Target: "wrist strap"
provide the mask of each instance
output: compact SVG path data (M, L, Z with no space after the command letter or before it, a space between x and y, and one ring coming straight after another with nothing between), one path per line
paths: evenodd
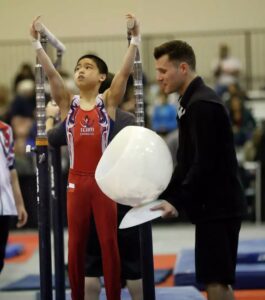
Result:
M35 50L41 49L42 47L42 46L39 40L33 39L32 41L32 45Z
M131 44L137 46L138 48L141 42L141 36L139 35L137 36L132 36L130 43Z

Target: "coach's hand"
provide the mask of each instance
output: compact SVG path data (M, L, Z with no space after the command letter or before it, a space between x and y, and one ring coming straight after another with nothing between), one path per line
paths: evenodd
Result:
M163 200L163 202L162 203L155 206L150 209L151 211L162 210L163 212L162 218L171 218L176 217L178 216L178 212L175 207L168 202L169 201Z

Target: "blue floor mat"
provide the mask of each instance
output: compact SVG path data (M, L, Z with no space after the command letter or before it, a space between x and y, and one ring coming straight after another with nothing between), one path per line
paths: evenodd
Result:
M154 278L155 284L159 284L164 282L173 272L173 269L157 269L159 270L155 270L154 274Z
M188 287L174 287L160 288L156 288L155 292L156 296L156 300L205 300L204 296L195 288L190 286ZM124 300L130 300L131 298L127 289L123 289L121 295L121 299ZM106 300L106 296L105 291L103 288L100 296L100 300ZM66 300L71 300L70 292L69 290L66 294ZM37 293L37 300L40 300L40 295L41 294Z
M249 240L247 241L243 241L239 243L238 258L236 269L236 282L234 286L235 289L265 289L265 263L264 258L265 240ZM200 289L203 289L203 286L196 283L195 272L194 249L185 249L180 252L174 271L174 281L176 286L180 286L191 285L195 286Z
M18 280L4 286L0 289L2 291L22 291L39 290L40 288L40 278L38 274L30 274L32 275L28 275ZM67 279L66 280L65 284L66 288L69 288L69 283ZM54 287L54 275L53 277L53 289Z
M205 299L199 291L193 287L168 287L166 288L156 288L155 292L156 296L156 300L205 300ZM121 295L121 299L124 300L130 300L131 298L127 289L123 289ZM105 290L103 290L100 296L100 300L106 300L106 297ZM70 293L67 296L66 300L71 300Z
M24 246L21 244L7 244L5 251L5 259L14 257L20 255L24 250Z
M1 288L2 291L8 291L37 290L40 288L40 279L38 274L31 274L33 275L28 275ZM157 284L161 283L167 279L172 273L172 269L157 269L159 270L155 270L155 283ZM65 284L66 288L69 288L69 283L67 278ZM54 276L53 278L53 288L54 286Z
M265 239L255 239L251 240L243 240L239 242L238 255L237 259L237 263L265 263Z

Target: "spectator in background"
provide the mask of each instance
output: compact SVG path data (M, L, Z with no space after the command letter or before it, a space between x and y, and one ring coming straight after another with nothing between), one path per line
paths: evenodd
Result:
M8 88L4 85L0 85L0 120L5 122L9 123L9 116L10 100L9 96L10 97Z
M155 105L152 117L152 129L158 133L159 135L164 136L171 132L177 128L176 109L176 107L168 102L168 100L167 95L160 91L158 95L158 103L159 104Z
M0 121L0 168L1 172L0 181L0 230L0 274L2 270L4 265L5 250L7 242L10 226L12 216L17 216L18 220L17 225L18 228L23 226L26 224L28 216L25 208L24 203L19 184L17 173L15 167L14 150L14 146L13 135L11 127L4 122Z
M259 149L260 149L260 145L262 141L262 137L264 134L263 130L261 126L254 128L253 133L251 139L250 139L244 144L243 151L243 157L244 161L254 161L259 160L258 156L260 156Z
M133 89L133 86L127 86L127 88L126 97L125 97L123 102L120 105L121 109L125 111L130 113L135 114L135 111L136 101Z
M236 96L232 96L228 103L228 107L230 115L232 126L234 137L235 146L238 147L242 147L246 142L247 141L251 139L252 137L253 132L256 127L256 122L250 110L246 108L243 102L239 97L235 95Z
M235 57L230 56L230 50L227 44L221 44L219 50L219 56L218 61L214 63L213 70L216 81L215 91L220 97L222 96L224 92L226 92L229 85L232 84L238 83L240 73L241 69L241 64L239 60Z
M256 146L257 150L256 151L255 160L259 161L261 165L261 216L263 223L265 220L265 121L263 121L262 127L260 131L260 135L258 144Z
M35 92L35 83L33 80L27 79L23 79L25 80L20 81L17 87L17 91L13 100L11 104L11 108L10 113L12 118L16 116L20 116L32 118L34 117L35 107L36 107Z
M227 91L223 93L222 98L222 99L224 102L228 102L233 96L236 96L241 98L244 103L245 100L249 100L249 97L247 95L245 90L241 88L241 86L237 83L233 83L229 85L228 84Z
M25 148L27 144L33 145L35 144L36 128L34 120L35 110L36 105L35 96L35 85L34 81L27 79L20 81L17 87L17 93L11 105L10 114L10 121L14 132L15 140L15 150L17 165L17 170L19 174L33 174L33 161L31 156L26 155Z
M32 66L28 63L23 63L19 71L15 77L14 82L13 89L16 94L17 90L17 87L20 82L26 79L28 79L34 81L35 81L35 77Z
M133 77L132 73L129 77L126 87L126 89L124 97L122 102L119 107L120 108L123 110L132 114L135 115L136 109L136 99L134 93L134 84ZM144 115L145 125L147 128L149 124L149 120L146 113L146 106L145 99L143 99L144 101ZM147 79L144 73L143 76L142 80L143 86L143 91L147 85Z
M265 121L263 121L260 126L255 129L253 133L252 139L246 142L244 146L244 160L249 161L255 161L260 163L261 171L261 181L260 185L261 191L261 219L264 223L265 219Z

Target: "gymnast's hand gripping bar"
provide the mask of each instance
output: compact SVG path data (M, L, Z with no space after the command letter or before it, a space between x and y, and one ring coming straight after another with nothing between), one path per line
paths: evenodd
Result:
M137 126L145 127L144 113L144 109L143 90L143 77L142 64L139 49L137 49L136 55L134 63L133 72L134 92L136 103L135 108L136 122ZM129 19L127 22L127 35L128 43L130 44L131 39L131 35L130 31L134 28L135 24L135 20Z
M36 22L35 24L35 28L41 35L45 35L50 44L59 51L64 52L66 48L65 47L62 42L59 41L41 22Z
M36 79L36 106L37 128L37 137L42 138L47 138L45 127L46 116L45 107L45 92L44 88L45 80L45 75L42 66L37 62L35 69ZM55 67L57 68L61 66L62 55L66 48L41 22L35 22L34 26L36 30L40 35L40 41L44 50L46 50L46 43L49 42L57 51L57 59L55 63Z

